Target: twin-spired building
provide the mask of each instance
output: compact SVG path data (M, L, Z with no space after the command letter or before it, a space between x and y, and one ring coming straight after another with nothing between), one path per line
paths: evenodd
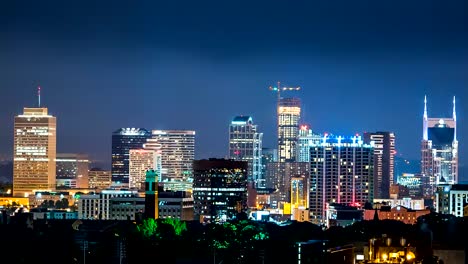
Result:
M24 108L23 114L16 116L14 120L14 146L13 153L14 157L13 176L13 195L27 197L35 191L44 190L55 190L56 176L56 117L49 115L47 108Z
M425 196L429 197L433 196L436 190L436 186L442 184L456 184L458 181L458 151L457 128L457 122L455 104L455 96L453 99L453 112L451 118L432 118L428 117L427 106L427 99L425 96L424 103L423 128L423 136L421 148L421 172L429 184L425 186L423 191Z

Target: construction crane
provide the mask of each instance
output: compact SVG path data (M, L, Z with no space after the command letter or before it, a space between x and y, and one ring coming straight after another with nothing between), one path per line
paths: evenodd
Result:
M277 92L278 99L278 103L279 103L281 96L281 91L297 91L301 89L300 87L281 87L281 84L278 80L277 85L278 86L269 86L269 90Z

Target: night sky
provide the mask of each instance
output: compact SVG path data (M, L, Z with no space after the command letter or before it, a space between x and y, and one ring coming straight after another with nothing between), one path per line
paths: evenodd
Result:
M468 161L466 114L468 98L468 4L464 0L446 1L433 0L361 1L340 0L328 1L62 1L0 1L0 154L11 159L13 142L13 119L25 106L36 106L36 85L42 86L42 102L58 120L58 152L88 152L92 158L109 167L111 148L111 132L121 127L144 127L150 129L191 129L197 131L196 158L221 157L227 155L228 125L233 115L252 115L264 135L264 147L275 147L275 95L267 89L278 80L289 86L302 86L302 91L288 93L303 99L303 118L315 131L349 135L366 131L389 130L396 132L398 154L411 159L419 159L424 95L428 96L429 117L451 116L453 95L457 96L460 165L465 167Z

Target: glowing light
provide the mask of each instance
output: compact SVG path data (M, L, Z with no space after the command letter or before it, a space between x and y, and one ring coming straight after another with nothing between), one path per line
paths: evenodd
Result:
M388 258L388 255L384 253L383 255L382 253L382 258L385 262Z
M411 260L415 258L415 254L412 252L408 252L406 256L407 261L408 260Z

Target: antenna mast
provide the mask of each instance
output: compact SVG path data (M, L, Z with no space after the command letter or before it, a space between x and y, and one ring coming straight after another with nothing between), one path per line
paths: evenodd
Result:
M41 88L39 85L37 89L38 102L38 106L40 109L41 105L41 96L40 91L41 93Z

